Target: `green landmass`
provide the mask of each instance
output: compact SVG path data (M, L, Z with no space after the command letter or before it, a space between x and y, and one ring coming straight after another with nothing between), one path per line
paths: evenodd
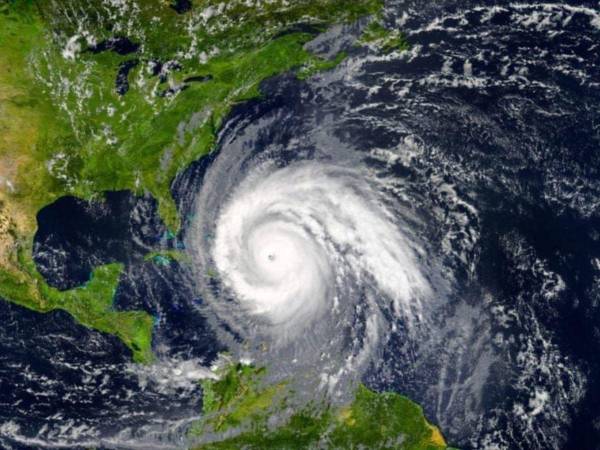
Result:
M174 237L180 221L169 187L176 175L194 161L211 151L224 119L236 104L261 96L260 85L267 78L293 70L300 79L334 67L346 57L343 53L328 61L305 51L304 44L334 23L354 22L362 16L375 15L383 8L381 0L332 0L192 1L192 12L177 14L168 0L111 1L99 0L4 0L0 5L0 297L41 313L64 309L82 325L117 336L131 349L135 362L150 363L153 318L144 311L115 311L113 301L122 267L114 264L96 268L86 285L62 292L48 285L36 269L31 254L38 210L67 194L97 202L106 191L127 189L137 194L149 194L158 200L160 215ZM238 364L216 381L204 381L204 419L194 426L192 433L232 433L222 440L207 443L198 448L309 448L326 444L326 448L395 448L431 450L447 448L439 430L427 422L420 407L404 397L391 393L377 394L360 385L354 401L344 409L316 403L292 412L273 427L268 419L288 405L287 384L265 385L264 370ZM376 21L370 24L360 42L390 50L403 47L406 41L399 32L386 30ZM180 253L156 250L147 257L159 264L181 259ZM127 38L136 52L117 51L108 40L116 36ZM116 86L117 74L128 64L129 70Z
M262 386L262 380L265 373L264 367L257 369L249 365L238 364L226 370L219 380L206 380L202 381L203 397L203 409L206 419L198 423L192 430L192 434L201 435L208 431L222 432L231 428L241 426L246 420L260 420L272 406L277 395L281 394L285 385L281 384Z
M348 406L334 407L328 404L312 404L296 409L286 417L284 412L289 409L285 383L270 385L264 383L265 369L246 365L238 364L224 368L219 380L206 380L201 383L204 394L203 419L191 429L191 434L197 436L213 436L214 440L196 446L194 450L231 449L305 449L316 448L339 449L359 449L450 450L438 428L430 424L424 416L422 408L407 398L395 393L376 393L362 385L358 386L354 399ZM271 420L278 415L283 415L283 421Z
M260 83L271 76L294 70L301 79L335 66L344 57L343 53L330 62L305 51L304 44L332 24L356 21L359 17L376 14L382 7L382 0L297 0L242 1L194 0L190 12L178 15L169 1L159 0L113 2L102 0L5 0L0 3L0 280L0 298L43 312L62 307L84 325L119 336L128 345L137 361L149 361L152 320L145 312L116 311L95 305L107 305L107 291L93 287L79 292L65 305L34 268L31 253L37 211L63 196L70 195L96 201L107 191L128 189L137 194L150 194L158 200L160 215L172 232L178 231L180 221L169 187L175 176L195 160L211 151L223 120L236 104L261 96ZM131 53L100 45L115 37L126 38L137 50ZM117 73L128 63L131 69L120 78L129 84L126 92L116 86ZM158 255L156 260L165 263L172 255Z
M174 261L188 263L191 261L189 255L179 250L170 249L168 250L159 250L151 252L143 257L145 261L152 261L158 265L166 266L170 265Z
M94 270L89 281L83 286L65 291L60 291L47 285L30 260L24 260L22 266L24 270L28 272L35 283L21 283L0 271L0 293L13 302L34 310L45 313L60 309L69 312L80 324L96 330L116 335L132 350L134 362L147 363L152 360L151 344L153 320L151 316L141 311L118 312L113 309L113 299L122 269L122 264L113 264L99 267Z
M363 44L368 44L376 46L386 54L395 50L400 51L404 51L409 49L410 45L407 40L405 35L399 29L390 29L383 26L380 20L372 20L364 31L359 42Z

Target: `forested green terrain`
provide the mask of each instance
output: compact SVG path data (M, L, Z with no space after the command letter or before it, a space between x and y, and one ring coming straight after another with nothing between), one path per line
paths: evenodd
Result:
M303 45L332 24L354 22L360 18L377 14L383 6L379 0L342 1L338 0L264 1L239 1L195 0L183 11L177 2L154 0L91 0L5 0L0 9L0 297L43 313L58 308L68 310L81 324L119 336L129 347L137 361L151 360L152 318L144 312L117 312L112 309L112 295L118 283L119 269L102 269L102 289L82 288L64 294L50 288L36 270L31 254L37 211L64 195L72 195L85 199L99 199L105 191L128 190L138 194L148 194L157 199L161 217L172 231L177 231L180 221L169 187L175 176L192 162L211 151L221 124L234 105L261 95L259 84L267 78L292 70L302 78L337 64L343 55L328 62L306 51Z

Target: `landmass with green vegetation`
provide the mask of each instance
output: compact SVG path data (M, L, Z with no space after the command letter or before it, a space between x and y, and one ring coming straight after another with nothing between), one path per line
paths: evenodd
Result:
M98 202L106 191L125 190L157 198L160 215L174 237L181 222L169 187L178 173L212 150L222 123L235 105L263 95L259 87L266 78L292 71L301 79L336 66L346 55L342 52L329 61L308 52L304 45L331 25L354 22L365 16L377 17L383 7L382 0L254 0L194 0L189 2L150 0L4 0L0 5L0 298L43 313L60 309L68 312L82 325L117 336L129 347L136 362L151 362L153 318L145 311L117 311L112 305L123 266L115 264L95 268L86 284L63 292L48 285L36 267L31 255L38 211L67 194ZM191 432L194 436L228 436L203 442L199 448L307 448L325 445L329 448L393 448L432 450L447 448L439 430L427 422L420 407L404 397L391 393L379 394L359 385L354 401L344 408L315 403L292 411L273 423L274 410L285 411L289 401L286 383L267 385L264 381L265 370L237 364L224 371L218 380L204 381L204 416ZM405 48L406 42L400 32L387 30L375 19L367 28L359 42L389 50ZM186 260L179 252L157 249L146 257L159 265Z
M202 382L204 395L203 418L191 430L192 435L203 436L206 441L194 447L197 450L222 449L303 449L316 448L339 449L359 449L450 450L438 428L429 423L424 416L422 408L407 398L395 393L377 393L360 384L357 389L354 400L345 406L333 406L329 404L312 404L298 408L289 408L287 383L265 384L266 369L240 364L220 368L219 380L206 380Z
M364 31L359 42L363 44L373 45L379 48L384 52L388 53L394 51L403 51L408 50L410 46L404 34L401 30L387 28L382 25L381 21L377 20L373 20L368 25Z
M15 303L44 313L60 309L68 312L81 324L90 328L115 335L121 339L132 351L134 362L147 363L152 361L151 343L153 319L150 315L140 311L129 311L121 312L113 309L113 299L122 269L121 264L112 264L96 268L92 273L89 281L83 286L67 291L61 291L47 285L29 258L22 260L21 268L31 279L23 283L0 270L0 291L2 296Z
M174 261L182 263L190 263L191 259L189 255L179 250L169 249L161 250L153 251L143 257L145 261L151 261L158 265L164 266L168 266Z
M137 194L149 194L158 200L160 215L171 231L177 232L180 220L170 190L171 181L192 162L211 151L223 121L234 105L262 95L259 84L267 78L293 70L301 79L339 64L344 53L329 61L308 52L303 45L332 24L349 23L378 13L382 7L382 0L300 0L292 2L285 0L196 0L184 3L161 0L4 0L0 5L0 281L0 297L43 313L62 307L84 325L121 337L138 362L150 360L152 324L151 316L141 311L116 311L107 306L108 292L116 290L118 275L104 281L107 289L74 290L59 294L51 289L38 273L31 257L38 210L69 194L88 200L99 200L106 191L127 189ZM154 254L154 261L165 264L172 255ZM58 298L71 298L67 305Z

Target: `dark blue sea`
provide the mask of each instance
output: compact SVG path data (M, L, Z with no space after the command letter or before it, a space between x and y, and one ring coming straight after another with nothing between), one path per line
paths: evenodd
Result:
M39 211L33 258L48 284L62 290L84 285L94 267L114 262L125 264L113 306L119 310L143 309L155 317L153 346L158 362L144 369L131 363L131 353L117 338L79 326L65 311L40 314L0 301L0 447L8 449L43 448L175 448L186 444L185 428L201 414L202 395L195 374L228 348L218 337L220 324L206 314L206 302L190 280L190 262L144 258L153 250L178 250L186 254L187 234L195 218L194 199L215 159L239 152L284 165L299 159L335 159L347 149L379 178L395 180L394 195L403 196L421 219L421 236L453 281L426 344L413 359L402 333L391 334L361 379L370 389L399 391L422 405L428 418L440 427L449 444L464 449L600 450L600 78L600 4L594 1L531 3L457 1L426 2L386 1L386 25L404 30L411 47L407 52L386 54L376 49L350 46L348 59L335 69L302 82L288 74L264 82L264 97L236 107L220 131L216 151L180 173L171 186L184 224L178 236L170 233L158 217L156 200L124 191L108 193L93 202L66 196ZM341 39L334 35L315 46L325 53Z

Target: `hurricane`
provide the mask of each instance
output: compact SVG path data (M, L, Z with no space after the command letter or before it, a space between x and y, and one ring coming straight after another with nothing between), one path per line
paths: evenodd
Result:
M317 320L327 308L339 307L340 297L344 300L353 294L342 292L350 287L372 289L374 295L380 294L391 300L395 313L411 319L419 314L422 296L427 293L428 287L415 259L418 248L404 237L390 214L368 189L353 180L353 173L324 169L320 166L303 165L279 170L247 180L224 209L218 219L213 254L215 262L226 283L249 308L252 314L262 314L276 324L294 327Z
M258 334L279 352L285 350L303 358L303 362L315 363L314 356L324 353L346 355L320 377L336 376L326 384L330 388L336 385L339 375L366 365L377 344L388 334L387 328L401 320L409 334L416 334L426 319L426 312L436 300L425 262L425 252L409 223L390 209L394 200L382 195L365 170L307 160L294 162L284 167L264 161L230 186L227 193L212 189L212 182L205 182L196 202L195 222L187 244L193 250L203 290L209 292L210 306L222 320L239 329L245 339L254 339ZM206 215L210 202L221 202L221 207ZM218 169L207 176L221 177ZM213 282L212 291L205 283L207 279ZM229 165L216 163L223 171Z
M245 86L256 67L244 61L255 53L244 50L239 73L225 54L197 54L195 46L166 60L147 59L142 32L128 37L137 51L127 56L116 52L128 41L117 32L134 26L102 30L108 40L63 58L69 35L59 48L60 63L41 71L52 54L40 51L38 76L55 84L58 105L69 92L68 110L103 114L90 146L106 140L109 146L83 168L70 193L37 211L32 263L54 298L71 299L61 291L84 292L97 268L117 263L122 267L105 291L114 296L100 325L121 323L113 318L143 313L153 357L144 365L131 362L134 348L117 335L84 326L63 310L42 314L0 301L5 324L0 330L0 380L0 447L182 448L197 444L192 432L205 419L212 386L229 367L260 370L259 388L269 393L286 386L265 413L267 429L280 430L292 413L320 404L344 417L363 387L378 395L392 393L410 399L453 449L595 449L599 438L600 352L600 83L600 15L597 2L564 0L554 3L386 0L379 15L321 29L301 47L328 69L302 65L261 78L258 97L223 97L228 113L212 119L202 96L212 97L233 80ZM107 80L111 94L84 99L96 76L82 58L111 62L120 78ZM130 182L135 189L92 195L85 176L92 168L99 179ZM78 172L79 159L57 150L47 169L58 176ZM208 13L192 2L192 10L180 14L191 33L206 29L190 21ZM186 64L206 58L224 58L211 70L186 70ZM127 174L111 174L123 151L135 167ZM200 443L246 431L237 425L219 435L205 434ZM140 125L138 104L145 95L153 101ZM115 81L128 80L128 92L114 101ZM153 165L137 154L152 143ZM87 17L73 42L84 45ZM239 396L242 410L257 396ZM287 27L275 39L291 39ZM210 149L198 145L210 133ZM173 127L164 141L161 125ZM16 100L26 108L38 101ZM46 140L50 147L68 139Z

